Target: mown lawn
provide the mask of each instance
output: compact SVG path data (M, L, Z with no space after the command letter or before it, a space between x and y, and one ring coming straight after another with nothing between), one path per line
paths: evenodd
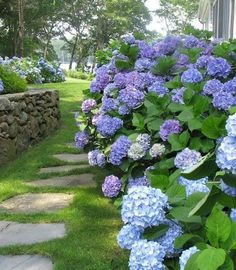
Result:
M55 264L55 270L123 270L128 269L127 264L127 254L118 248L116 241L116 235L121 226L120 214L110 201L103 197L100 190L100 185L106 172L102 172L94 168L87 170L86 169L70 172L70 174L90 172L94 172L98 184L97 188L61 188L45 187L39 188L29 187L24 184L25 181L42 178L48 178L50 175L37 175L39 168L44 167L65 164L51 157L52 154L61 153L75 153L78 151L67 146L66 143L72 142L77 128L74 122L73 114L78 108L78 102L82 97L82 90L88 88L88 82L74 79L70 79L66 82L61 84L48 84L39 87L44 88L51 88L59 90L60 94L62 119L61 120L61 128L38 145L32 147L27 151L21 154L17 159L7 166L0 168L0 202L15 195L30 192L56 192L75 193L75 198L72 204L67 208L53 214L35 214L31 215L17 214L8 214L0 213L0 220L8 220L19 222L31 222L35 223L44 222L65 222L68 234L65 238L30 246L16 246L0 249L0 255L15 254L40 254L50 257Z

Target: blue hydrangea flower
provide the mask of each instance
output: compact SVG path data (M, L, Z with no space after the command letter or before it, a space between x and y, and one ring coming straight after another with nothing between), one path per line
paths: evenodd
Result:
M223 170L227 170L233 173L235 173L236 171L236 137L232 137L228 136L224 138L223 139L217 150L216 155L216 162L219 168Z
M186 67L189 63L189 58L188 56L184 54L180 54L178 57L178 61L176 63L174 67L174 69L182 68Z
M165 255L165 251L163 247L159 244L155 242L151 241L149 242L146 240L140 240L136 242L135 242L132 247L129 262L129 269L132 270L164 270L165 268L164 264L163 263Z
M130 45L135 43L135 37L131 34L128 34L124 35L121 37L124 42Z
M125 225L120 231L117 237L117 241L119 245L121 248L130 250L135 242L140 240L142 236L143 230L138 227L131 225L127 224L129 225Z
M178 120L174 120L170 119L171 120L166 120L160 127L160 133L159 131L160 136L163 141L167 141L169 136L169 135L173 134L177 134L181 132L182 130L180 123Z
M162 76L156 76L150 72L144 72L140 73L140 75L143 83L143 87L148 87L152 85L153 84L158 81L160 83L164 84L165 81L164 80Z
M236 93L236 77L233 78L233 79L224 83L223 86L222 90L225 92L229 92L233 94L234 96Z
M146 176L142 176L144 177L133 178L129 178L128 181L128 188L130 188L136 186L145 186L149 187L150 186L150 182L148 180Z
M155 64L155 62L147 58L140 58L138 59L137 59L135 63L135 68L134 66L135 70L136 70L140 72L147 71L151 69Z
M174 162L176 167L182 170L185 170L190 168L198 163L201 159L202 158L201 153L198 152L194 150L190 150L189 148L185 148L185 149L178 153L175 158Z
M198 46L200 42L200 40L196 37L192 35L188 36L187 36L184 41L184 47L188 49L195 48L193 47L198 47Z
M136 140L136 142L140 144L141 145L143 149L147 151L150 147L151 143L151 136L149 134L143 133L144 134L139 134Z
M122 181L117 177L113 175L111 175L106 177L103 184L102 185L102 190L105 197L113 198L118 196L119 193L122 187Z
M168 36L163 40L159 42L153 44L155 45L153 46L156 52L156 56L165 55L170 55L174 53L177 48L181 43L181 38L174 36Z
M223 192L232 197L236 197L236 188L234 187L232 187L226 184L221 180L220 187Z
M168 197L164 194L158 189L153 188L144 186L135 186L128 189L128 194L123 197L123 201L121 213L123 222L126 224L128 223L136 226L144 228L161 224L165 218L165 210L168 206Z
M126 157L128 155L128 151L131 145L131 141L126 136L122 135L116 141L116 142L112 144L109 157L109 162L114 165L121 165L122 161L122 159Z
M107 85L104 89L104 96L108 96L109 95L110 96L111 95L113 91L117 90L117 87L115 83L111 83L107 84Z
M83 131L84 132L80 132L76 133L75 138L75 144L76 148L81 149L83 149L89 142L89 134L87 132Z
M184 104L184 93L186 89L187 88L183 87L181 88L172 90L171 92L172 98L171 96L172 101L180 104Z
M0 93L4 91L4 85L2 80L0 78Z
M102 66L96 70L96 77L91 83L90 87L90 91L93 93L98 92L102 92L103 90L108 84L110 80L110 77L107 71L107 70L106 66Z
M157 242L163 247L167 255L165 256L170 257L171 257L180 252L180 251L175 249L174 247L174 243L177 237L181 236L183 233L182 227L175 222L171 221L167 221L167 223L166 223L169 227L168 231L162 236L155 240Z
M178 181L179 183L180 184L184 186L186 190L186 196L188 197L194 193L199 192L206 193L210 191L206 184L208 181L208 177L203 178L196 180L190 180L183 178L185 177L180 177Z
M98 118L97 127L98 132L104 137L109 137L114 135L123 125L123 121L120 119L116 117L112 117L108 115L103 115Z
M214 107L220 110L227 110L231 107L235 105L236 105L236 97L233 96L232 93L228 92L221 91L219 92L214 94L212 103Z
M89 163L91 166L95 166L104 167L106 162L105 156L100 150L96 149L94 150L89 152L88 155L88 159Z
M121 90L119 93L118 100L126 105L128 108L133 109L141 105L144 100L144 93L136 89L135 87L131 86L127 86L126 88Z
M119 73L115 75L114 80L115 86L121 89L125 88L126 86L126 77L127 73Z
M102 105L101 106L100 111L104 113L112 111L118 109L119 103L119 101L113 98L111 98L103 97L102 101Z
M202 68L206 68L208 64L208 63L212 58L212 56L204 55L203 55L199 57L196 63L196 67L202 69Z
M230 217L234 223L235 221L236 223L236 209L231 209Z
M207 67L207 73L211 76L217 78L227 78L229 75L231 71L231 67L229 63L228 63L226 59L219 57L217 58L213 58L209 60Z
M167 90L169 89L165 87L164 84L158 81L154 82L149 88L148 86L148 92L152 92L156 93L160 96L163 96L167 94L169 90Z
M157 143L153 145L149 151L150 156L154 158L159 157L160 157L164 154L166 149L165 150L165 145Z
M128 151L128 157L134 160L138 160L142 158L146 155L146 151L139 143L135 143L131 145Z
M84 113L88 113L97 106L97 104L95 100L93 99L86 99L88 100L84 100L82 104L82 110Z
M189 70L184 71L181 77L181 82L184 83L198 83L202 81L203 79L203 77L201 73L196 69L192 67L188 69Z
M223 87L223 83L222 83L217 79L213 79L208 81L207 81L203 88L203 94L206 95L213 95L221 91Z
M119 115L123 115L121 116L125 115L130 114L130 109L125 105L121 105L118 109L118 111Z
M156 52L152 46L147 44L145 41L141 40L137 41L137 43L138 46L140 51L139 54L141 58L147 58L154 59L156 56Z
M229 116L226 123L226 128L228 135L228 136L232 136L236 137L236 114Z
M180 270L184 270L186 265L188 261L191 257L194 254L200 250L196 249L198 248L194 246L190 248L182 252L182 253L179 259Z

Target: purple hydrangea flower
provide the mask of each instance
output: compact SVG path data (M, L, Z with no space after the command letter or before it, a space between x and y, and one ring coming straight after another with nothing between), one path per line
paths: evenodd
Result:
M163 263L165 255L165 251L163 247L159 244L155 242L151 241L144 240L140 240L135 242L132 247L129 262L129 269L132 270L164 270L165 268L164 264Z
M183 83L198 83L202 81L203 79L203 77L201 73L196 69L192 67L190 68L184 72L183 73L181 77L182 84Z
M158 81L159 82L164 84L165 81L164 80L162 76L156 76L150 72L142 72L144 73L140 73L141 78L143 83L143 86L144 88L150 86L156 82Z
M178 57L178 59L174 67L175 68L182 68L186 67L189 63L189 58L188 56L184 54L180 54Z
M188 197L194 193L199 192L206 193L210 191L206 184L208 181L208 177L203 178L196 180L190 180L183 178L185 177L180 177L178 181L180 185L184 186L186 189L186 196Z
M159 96L163 96L167 94L168 92L168 88L165 87L164 84L159 82L160 81L158 81L154 82L148 89L148 92L154 92L158 94Z
M173 134L177 134L181 132L182 130L182 128L179 121L178 120L174 120L170 119L171 120L167 120L161 125L159 135L160 133L160 136L163 141L167 141L169 136L169 135Z
M100 109L100 111L104 113L109 112L115 110L117 110L119 106L119 101L115 99L111 98L103 97L102 101L102 105Z
M117 241L118 243L121 248L130 250L135 242L141 239L141 238L143 231L143 230L136 226L130 225L125 225L121 230L118 235L117 237Z
M191 36L187 36L184 41L184 47L188 49L195 48L193 47L198 47L200 42L200 41L197 37L190 35Z
M130 114L130 109L125 105L121 105L118 110L119 115L125 115Z
M201 159L202 158L201 153L198 152L194 150L190 150L189 148L186 148L177 154L174 162L176 167L182 170L190 169L190 168L198 163Z
M154 43L154 47L156 51L157 55L169 55L173 54L180 44L181 42L181 38L174 36L167 36L164 40L155 44Z
M126 105L129 109L133 109L138 106L141 105L144 100L144 93L136 89L135 87L131 86L127 86L126 88L121 90L119 93L118 100Z
M119 165L122 163L122 159L126 157L128 153L128 151L131 145L131 141L126 136L122 135L117 139L115 143L112 144L109 157L109 162L114 165Z
M110 96L113 91L117 89L117 87L115 83L110 83L105 87L104 92L104 96L108 96L109 95Z
M135 37L131 34L128 34L124 35L121 37L124 42L130 45L135 43Z
M231 107L235 105L236 105L236 99L232 94L228 92L220 91L214 94L212 103L214 107L220 110L227 110Z
M224 83L222 90L226 92L229 92L235 95L236 93L236 77L233 78L233 79Z
M221 180L220 187L223 192L232 197L236 197L236 187L232 187L226 184Z
M145 186L149 187L150 186L150 182L148 180L146 176L142 176L144 177L133 178L129 178L128 183L128 188L130 188L136 186Z
M183 87L181 88L172 90L171 93L172 97L171 97L173 102L181 104L184 104L184 93L186 89L187 88Z
M108 73L107 72L107 67L105 66L101 66L103 67L98 68L96 72L96 77L92 82L90 86L90 91L93 93L98 92L102 92L109 82L110 81L110 77Z
M135 70L136 70L140 72L147 71L151 69L155 64L155 62L150 60L151 59L145 58L139 58L141 59L137 59L135 65Z
M218 78L222 77L223 78L227 78L229 75L231 71L231 67L229 63L228 63L226 59L219 57L217 58L212 58L208 63L207 68L207 72L210 76Z
M4 91L4 85L2 80L0 78L0 93Z
M196 67L202 69L202 68L206 68L208 64L208 63L212 58L212 56L204 55L202 56L200 56L197 61L196 63Z
M88 154L88 160L90 165L95 166L104 167L106 162L105 157L105 156L100 150L96 149L97 150L90 151Z
M83 131L84 132L80 132L76 133L75 138L75 144L76 148L83 149L89 142L89 136L87 132Z
M104 137L109 137L114 135L123 125L123 121L120 119L116 117L112 117L108 115L101 115L98 119L97 125L97 129L100 134Z
M137 44L140 50L139 55L142 57L140 58L145 58L154 59L156 57L156 53L153 47L149 45L144 41L143 40L139 40L138 42L137 40Z
M214 95L216 93L220 92L222 90L223 86L223 85L220 81L216 79L212 79L212 80L207 81L205 85L204 84L203 93L205 95Z
M122 187L122 181L117 177L113 175L111 175L106 177L103 184L102 185L102 190L104 194L105 198L106 197L112 198L117 197Z
M97 104L95 100L93 99L88 99L84 101L83 100L82 106L82 110L84 113L88 113L97 106Z

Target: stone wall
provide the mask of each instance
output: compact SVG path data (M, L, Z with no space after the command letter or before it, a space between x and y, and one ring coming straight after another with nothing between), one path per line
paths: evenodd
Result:
M26 149L31 145L35 144L48 135L53 131L58 128L60 116L59 103L59 95L57 91L51 90L32 90L22 93L0 95L0 166L15 158L20 153Z

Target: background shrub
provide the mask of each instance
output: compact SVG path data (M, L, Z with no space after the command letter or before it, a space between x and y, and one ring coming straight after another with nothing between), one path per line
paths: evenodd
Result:
M0 77L3 83L4 88L3 92L1 92L2 94L11 93L23 92L27 90L27 83L25 79L21 78L18 74L6 67L0 65Z

